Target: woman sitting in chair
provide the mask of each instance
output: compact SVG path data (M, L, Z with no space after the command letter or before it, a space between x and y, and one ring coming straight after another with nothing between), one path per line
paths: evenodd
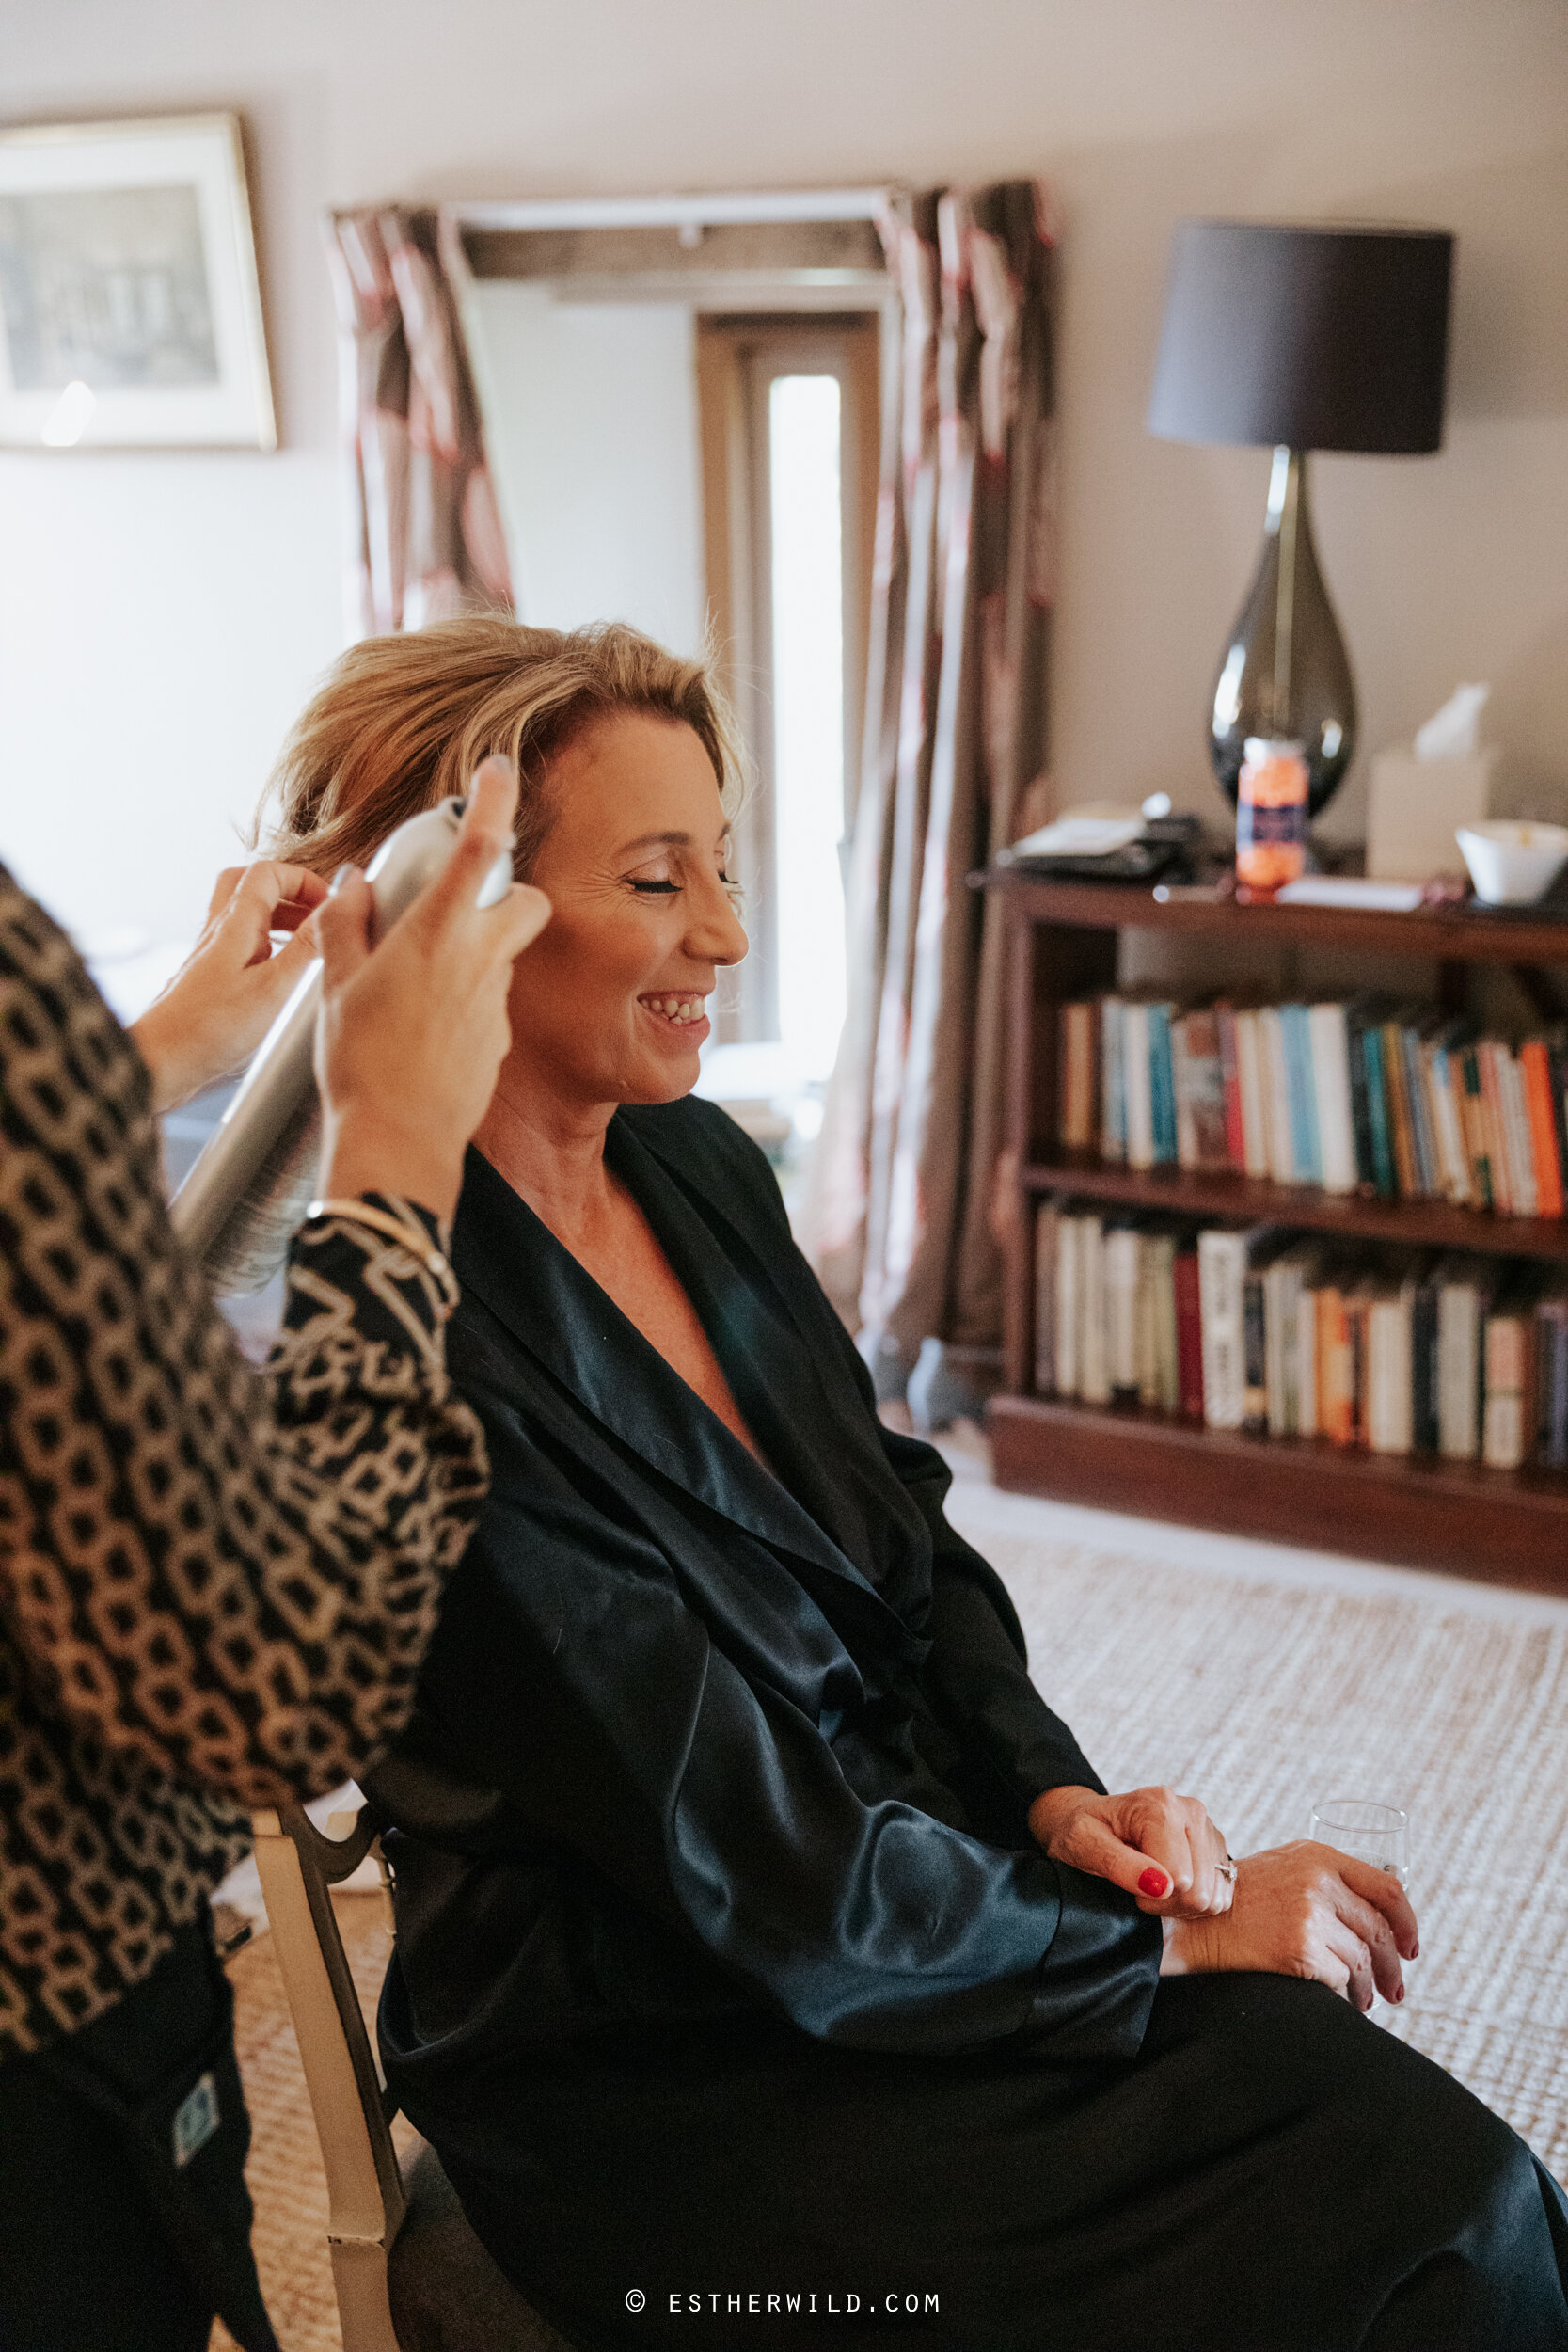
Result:
M492 1492L424 1666L414 1721L368 1784L392 1822L399 1934L380 2019L387 2074L500 2266L579 2346L748 2342L760 2315L788 2343L919 2341L967 2352L1563 2347L1568 2207L1519 2138L1436 2067L1366 2022L1375 1990L1398 2001L1417 1924L1394 1881L1317 1845L1231 1863L1202 1805L1158 1788L1111 1796L1028 1678L1018 1621L996 1574L945 1524L941 1457L879 1425L859 1357L796 1248L765 1158L719 1109L690 1096L718 976L746 953L730 859L735 761L707 675L622 627L567 635L474 619L354 648L309 707L283 758L277 853L330 872L500 751L519 762L518 872L548 892L555 917L516 974L512 1049L467 1166L452 1251L464 1289L448 1352L490 1443Z

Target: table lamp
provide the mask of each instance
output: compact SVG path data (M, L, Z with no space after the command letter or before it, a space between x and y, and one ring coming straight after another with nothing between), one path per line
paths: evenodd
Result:
M1308 514L1307 454L1312 451L1430 454L1441 446L1452 234L1433 230L1259 224L1190 218L1178 226L1148 427L1158 436L1190 442L1272 445L1274 453L1262 557L1227 644L1215 684L1210 731L1211 755L1220 787L1234 803L1247 738L1295 739L1306 750L1310 815L1327 803L1348 769L1355 740L1355 700L1348 656L1319 569Z

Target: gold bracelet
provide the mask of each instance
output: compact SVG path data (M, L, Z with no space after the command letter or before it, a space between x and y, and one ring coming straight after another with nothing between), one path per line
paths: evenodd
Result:
M327 1217L339 1217L376 1231L398 1242L423 1265L441 1290L449 1311L456 1309L461 1294L456 1275L445 1254L432 1244L420 1227L357 1198L315 1200L307 1207L305 1223Z

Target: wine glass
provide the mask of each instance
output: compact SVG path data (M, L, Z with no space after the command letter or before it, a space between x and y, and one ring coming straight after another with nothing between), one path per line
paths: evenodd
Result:
M1319 1802L1311 1807L1310 1837L1395 1876L1402 1888L1409 1889L1409 1821L1407 1813L1400 1807L1365 1800L1340 1799Z

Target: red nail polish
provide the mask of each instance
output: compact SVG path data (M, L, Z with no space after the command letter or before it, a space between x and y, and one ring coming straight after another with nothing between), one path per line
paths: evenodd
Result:
M1140 1893L1150 1899L1161 1899L1166 1894L1168 1883L1165 1874L1151 1867L1141 1875L1138 1883Z
M1396 2002L1402 2002L1405 1996L1405 1989L1402 1983L1396 1990L1394 1997Z
M1419 1957L1419 1947L1418 1942L1413 1945L1410 1957L1414 1960Z

